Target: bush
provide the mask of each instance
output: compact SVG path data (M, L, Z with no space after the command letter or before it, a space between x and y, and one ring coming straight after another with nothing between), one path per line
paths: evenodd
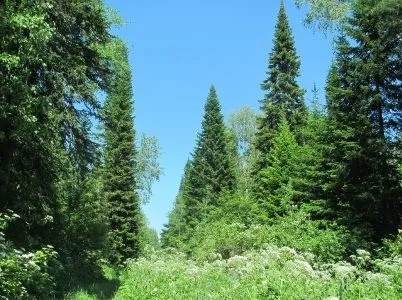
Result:
M399 228L398 233L395 237L386 239L383 241L385 253L387 254L394 255L398 255L402 256L402 230L400 229Z
M49 299L54 297L55 291L54 279L52 275L54 270L51 261L56 259L57 254L50 245L34 252L28 252L23 249L15 249L11 243L6 240L3 231L10 222L20 217L10 211L8 214L0 213L0 299Z
M268 243L295 248L299 251L307 251L315 255L318 260L324 262L333 262L347 257L350 253L350 249L356 248L360 242L346 228L327 221L311 220L308 213L302 210L298 210L275 220L271 225L253 225L247 226L241 223L231 223L228 221L222 220L205 223L199 225L190 239L187 246L184 250L194 256L196 260L202 261L208 259L212 253L217 253L224 258L243 253L248 250L257 249Z

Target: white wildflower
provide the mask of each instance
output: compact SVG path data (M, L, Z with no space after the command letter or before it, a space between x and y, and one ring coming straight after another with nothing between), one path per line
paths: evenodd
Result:
M302 254L303 258L308 262L310 263L314 262L315 256L314 254L309 252L306 252Z
M333 266L334 270L333 268L336 277L341 278L342 278L353 275L354 274L357 272L357 268L349 263L347 262L339 262Z
M284 254L290 254L292 256L296 256L297 254L296 250L292 248L288 247L282 247L281 249L280 247L280 252Z
M212 262L211 265L213 267L215 267L219 269L223 269L227 267L227 264L225 260L216 260Z
M199 272L199 268L195 266L190 267L187 271L187 274L191 275L189 276L194 276L198 274Z
M390 276L386 275L387 274L377 273L367 272L366 275L367 280L369 280L371 285L372 283L388 286L392 285Z
M45 223L53 223L53 216L49 215L46 215L44 218Z
M309 263L305 261L299 260L290 260L286 262L286 269L288 270L289 274L291 274L296 277L298 277L302 275L305 276L312 278L313 277L317 277L313 269Z
M357 249L356 252L358 256L368 258L370 257L370 252L367 251L362 249Z
M35 255L32 253L25 253L27 254L22 254L21 257L25 259L30 259Z
M293 262L301 267L307 272L311 274L315 273L314 272L313 268L312 267L308 262L301 260L296 260Z
M233 268L244 266L245 266L247 262L247 258L245 256L241 256L237 255L228 259L227 262L228 267Z
M317 276L323 280L323 281L330 282L332 279L331 273L327 270L318 270L320 271L316 271Z

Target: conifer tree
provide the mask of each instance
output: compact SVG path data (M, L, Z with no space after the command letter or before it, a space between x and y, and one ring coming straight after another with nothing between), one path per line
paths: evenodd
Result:
M26 249L39 248L43 245L50 244L60 249L68 238L63 231L65 226L63 211L70 204L70 196L73 192L60 189L62 181L68 181L77 174L70 173L71 165L79 176L78 184L82 183L96 155L95 146L90 137L88 124L90 117L98 116L100 104L96 96L96 91L103 90L108 74L108 62L98 49L110 41L109 23L102 1L90 0L84 2L60 1L53 0L41 1L24 0L20 1L7 0L0 3L0 31L8 33L2 36L0 43L0 204L0 213L10 209L19 214L22 218L9 226L7 234L16 245Z
M298 142L302 140L301 130L306 123L307 111L303 98L304 92L299 86L296 79L299 75L300 61L295 49L294 40L285 10L283 2L281 2L275 33L273 50L269 57L268 71L267 72L268 78L264 80L261 86L262 90L267 92L261 103L262 116L260 117L256 136L255 147L259 153L254 172L256 177L255 191L257 198L263 199L266 188L263 183L259 181L259 172L268 167L267 157L272 145L282 116L284 116L291 130L295 135Z
M205 106L205 112L202 123L202 131L198 135L195 149L193 154L191 167L188 176L188 184L186 194L186 220L190 227L194 227L199 221L205 219L209 211L215 207L219 206L219 196L224 191L232 191L236 188L235 172L230 153L227 136L220 104L216 92L215 87L211 86L210 91Z
M267 198L261 205L268 217L275 217L282 216L289 210L295 195L295 190L293 187L294 179L298 179L299 175L301 147L297 143L294 135L290 130L286 120L283 120L279 126L277 135L274 137L273 146L268 159L269 167L265 168L261 173L261 180L267 190L266 192Z
M191 166L191 162L189 159L186 163L183 176L181 180L178 193L172 210L169 215L168 222L161 234L161 241L163 246L169 246L173 247L180 248L181 244L185 239L187 231L187 227L185 221L185 216L186 202L185 204L186 196L186 190L187 192L189 174Z
M325 135L327 127L327 115L325 110L318 97L318 90L315 84L313 90L312 88L313 97L309 111L306 125L303 131L303 137L304 143L302 147L304 160L303 167L303 173L302 175L305 180L305 184L303 188L304 194L303 202L308 204L310 213L315 214L315 218L318 214L322 216L326 209L325 202L325 195L323 189L323 175L325 171L323 167L324 154L326 147Z
M379 237L396 229L399 223L400 214L399 209L402 194L398 182L398 177L391 150L395 138L401 130L401 121L402 109L400 100L402 96L402 74L400 54L402 49L402 25L398 17L402 12L402 3L398 1L376 1L357 1L353 8L353 14L345 28L345 36L340 38L338 42L337 58L329 76L327 92L330 126L330 145L327 163L329 170L329 192L332 205L337 208L346 206L353 217L348 219L367 223Z
M135 171L136 156L135 139L135 133L133 119L133 97L131 81L131 72L128 60L128 51L122 40L116 40L112 46L112 50L114 55L114 66L113 64L114 77L111 82L105 104L105 140L106 144L105 149L104 192L108 204L109 218L109 226L110 260L115 263L122 263L125 259L137 256L139 249L139 217L140 207L139 198L136 192L137 186Z

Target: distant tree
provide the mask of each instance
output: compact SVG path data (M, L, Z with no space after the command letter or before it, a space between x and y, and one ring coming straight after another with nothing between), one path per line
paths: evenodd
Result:
M340 28L340 24L346 21L347 17L347 13L351 10L351 4L356 0L295 0L296 5L300 7L303 5L308 5L309 9L304 22L308 25L323 31L325 32L332 31L335 29Z
M233 191L236 187L236 182L234 166L229 151L228 139L219 101L216 92L215 87L211 86L210 91L205 106L205 112L202 123L202 130L198 135L196 145L191 162L191 166L189 170L185 204L186 209L185 213L186 219L190 227L194 227L201 220L215 207L219 206L219 199L222 192L227 191Z
M158 138L151 136L147 136L146 134L142 134L140 139L138 148L136 169L135 172L137 184L137 191L139 195L140 199L143 204L148 202L152 194L152 185L155 181L159 181L160 176L163 174L163 170L160 164L159 160L161 153L161 148L158 143Z
M243 193L249 193L252 189L253 179L251 175L253 163L256 159L256 152L253 144L253 140L257 129L257 113L249 107L243 107L229 115L228 124L229 134L231 135L234 142L235 152L236 168L238 188Z
M268 78L262 83L261 88L267 92L261 103L262 116L258 120L258 129L256 134L255 147L258 152L258 157L253 171L256 177L256 197L261 199L264 198L264 188L259 180L261 171L268 167L268 163L267 158L271 148L282 117L284 117L289 126L291 131L295 134L297 141L301 142L302 136L301 131L307 120L307 109L303 98L304 92L297 83L296 79L299 75L300 61L295 49L294 40L286 14L283 2L281 2L275 33L273 50L269 57L268 71L267 72Z
M248 107L243 107L235 111L230 114L228 120L228 127L234 132L236 137L237 143L238 152L242 155L248 152L252 145L252 139L253 139L257 129L257 113L252 109Z
M105 149L104 153L105 165L103 184L104 191L108 207L109 217L109 230L110 260L114 263L121 264L125 259L137 257L139 253L140 201L137 192L138 183L135 176L137 151L135 145L135 133L133 119L133 98L131 80L131 70L128 61L128 49L121 40L116 39L109 49L113 55L113 68L114 76L110 83L105 104Z
M184 173L181 180L178 193L172 210L169 214L168 219L168 223L163 230L161 236L161 241L163 246L167 246L179 248L183 248L183 244L187 237L188 228L185 217L186 208L187 190L189 186L189 175L191 166L191 162L189 159L186 163L184 170Z
M160 249L161 245L159 239L159 237L157 231L153 228L149 226L147 217L146 216L143 212L141 212L139 218L140 229L139 233L140 249L140 255L146 253L146 251L150 248L152 248L156 250Z

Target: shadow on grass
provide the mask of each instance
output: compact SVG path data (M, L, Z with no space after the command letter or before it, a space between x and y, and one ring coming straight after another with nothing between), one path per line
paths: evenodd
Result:
M114 295L119 287L120 282L118 276L116 272L110 268L104 269L104 275L92 280L83 280L79 283L74 285L74 288L70 289L70 291L64 298L68 300L107 300L112 299Z
M105 279L100 279L95 282L86 285L82 285L76 288L74 292L70 292L64 299L71 300L84 300L88 299L106 300L112 299L119 286L119 279L109 279L103 278Z
M117 290L119 286L119 280L117 279L109 279L105 278L103 279L98 281L86 287L85 291L89 294L94 296L99 300L107 300L112 299L113 296Z

